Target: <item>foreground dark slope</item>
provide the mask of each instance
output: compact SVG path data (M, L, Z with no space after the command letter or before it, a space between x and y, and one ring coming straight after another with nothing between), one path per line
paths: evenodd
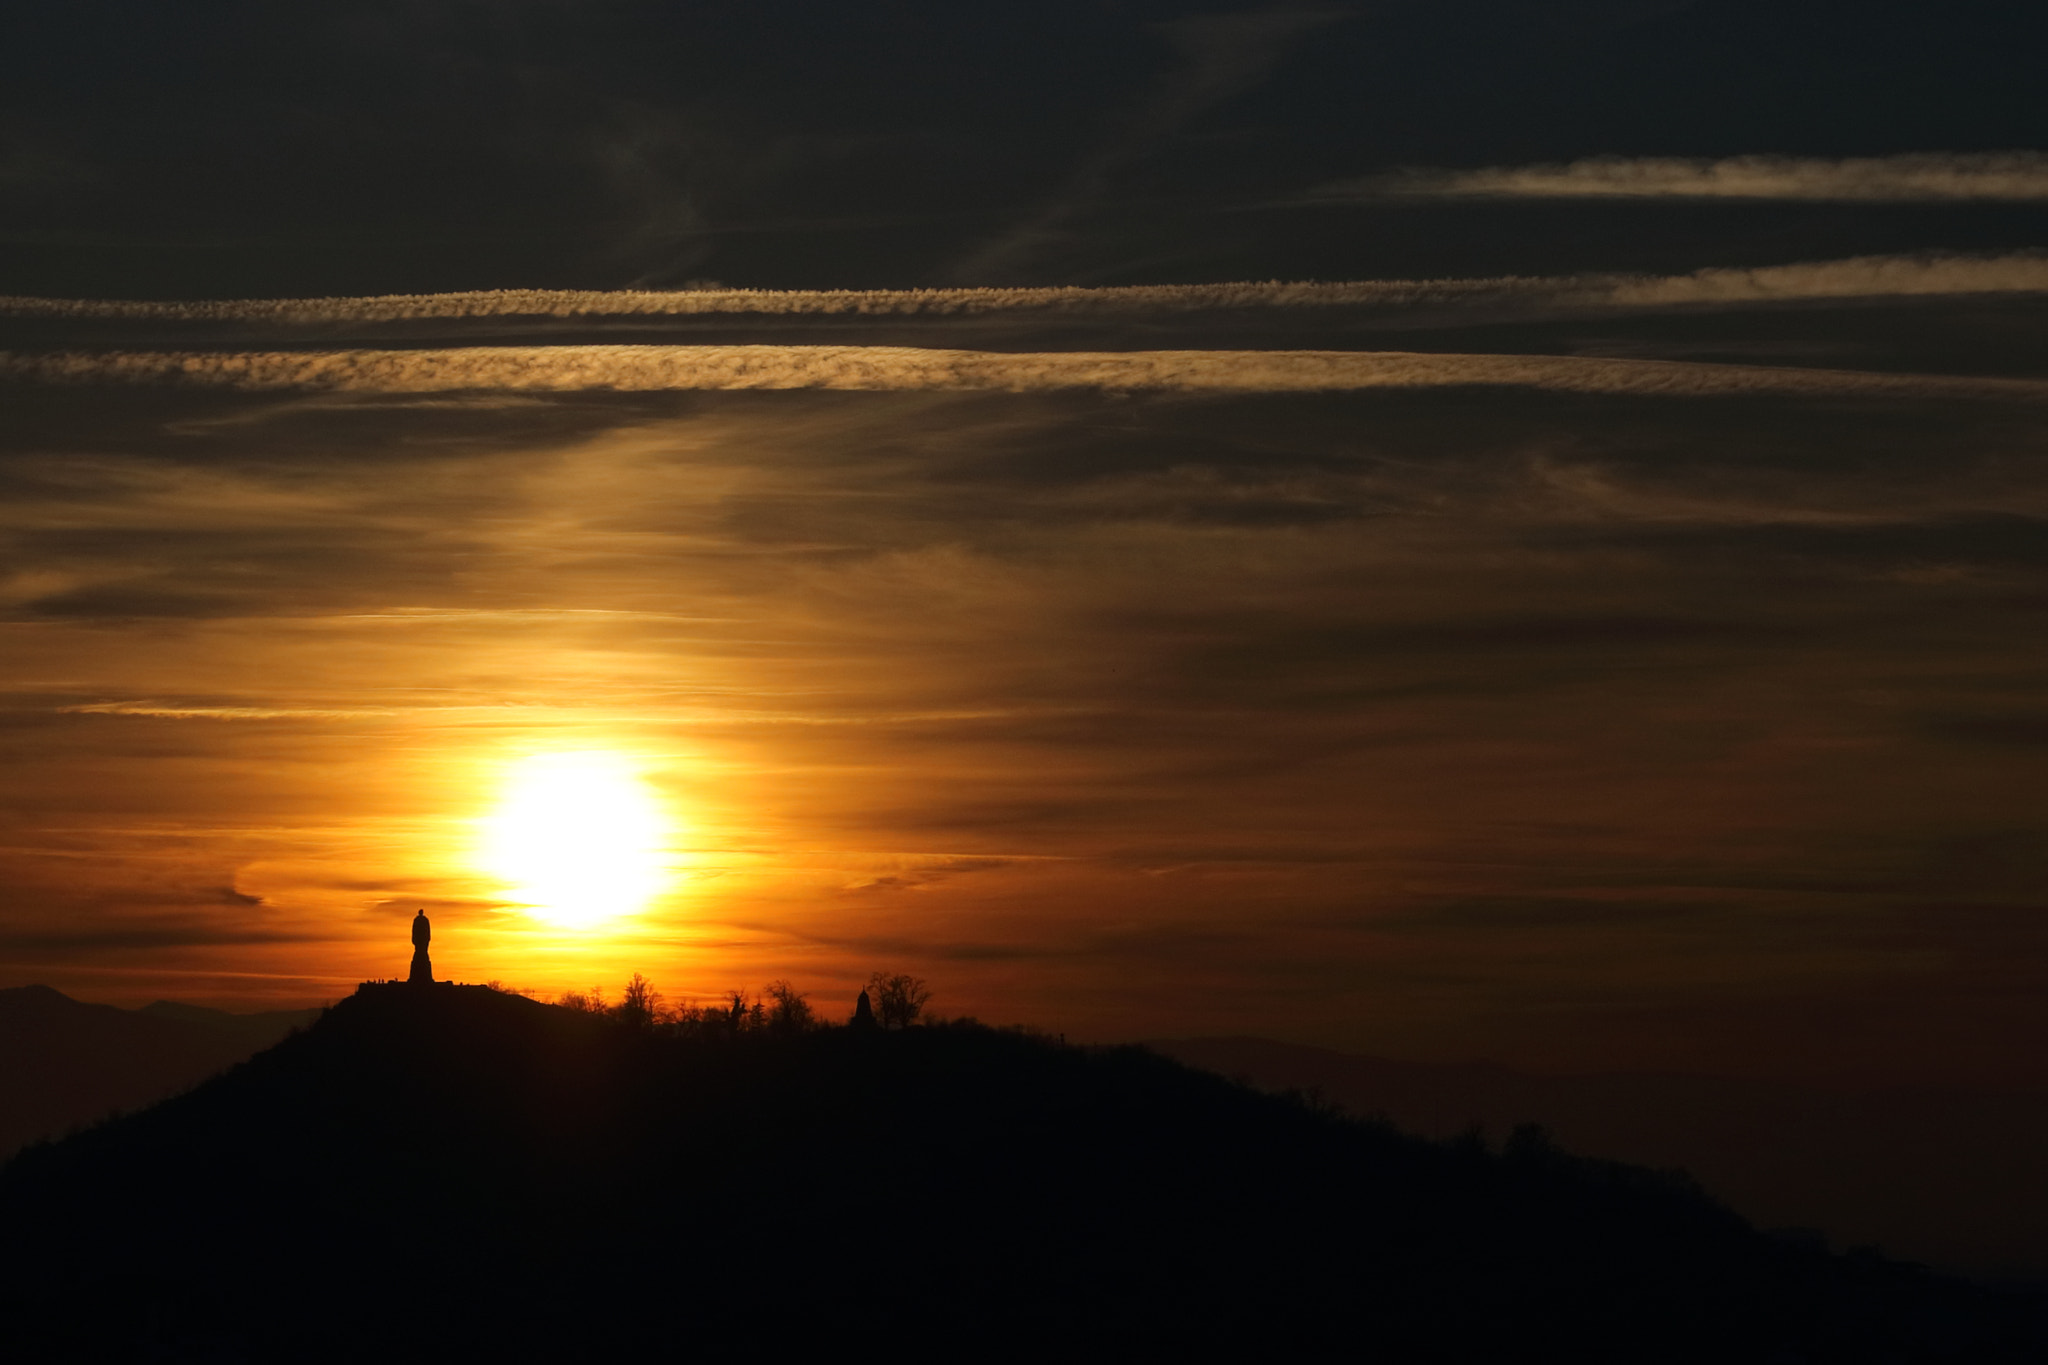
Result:
M309 1029L189 1095L17 1160L0 1178L0 1306L20 1346L49 1356L256 1359L446 1350L587 1358L625 1347L828 1347L887 1338L977 1359L1058 1350L1326 1347L1386 1360L2023 1359L2013 1306L1894 1266L1841 1260L1762 1238L1678 1179L1567 1158L1527 1141L1500 1155L1359 1126L1135 1050L1079 1050L974 1026L676 1041L474 987L358 994Z

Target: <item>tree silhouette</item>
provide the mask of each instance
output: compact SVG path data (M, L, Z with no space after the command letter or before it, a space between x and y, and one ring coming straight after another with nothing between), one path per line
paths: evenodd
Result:
M785 978L769 984L763 992L769 1004L767 1021L769 1028L778 1033L800 1033L815 1027L814 1011L804 996Z
M574 991L563 992L557 1002L561 1007L581 1013L604 1014L609 1012L603 989L594 985L588 992Z
M877 972L870 978L869 989L874 998L874 1007L881 1026L886 1029L904 1029L914 1024L931 998L931 992L924 980L905 974L888 974Z
M662 996L642 974L636 972L626 987L620 1002L612 1012L615 1018L630 1027L638 1029L649 1028L661 1018Z

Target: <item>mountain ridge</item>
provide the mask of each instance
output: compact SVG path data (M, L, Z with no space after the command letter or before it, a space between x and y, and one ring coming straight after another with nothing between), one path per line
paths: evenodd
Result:
M134 1010L77 1000L46 984L0 989L0 1161L28 1144L177 1093L267 1047L319 1015L317 1010L277 1011L240 1015L162 1000Z

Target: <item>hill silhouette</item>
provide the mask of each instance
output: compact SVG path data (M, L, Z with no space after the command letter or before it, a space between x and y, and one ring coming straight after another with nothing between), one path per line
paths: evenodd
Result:
M364 1354L596 1358L623 1350L871 1350L964 1357L1313 1351L1396 1361L1838 1361L2038 1359L2029 1306L1904 1267L1761 1236L1679 1176L1569 1157L1526 1130L1500 1150L1413 1138L1187 1068L1143 1049L1084 1049L972 1024L675 1037L477 987L364 988L306 1030L180 1098L16 1158L0 1176L0 1321L37 1358L333 1359Z
M317 1010L279 1011L242 1015L161 1000L134 1011L77 1001L44 984L0 990L0 1160L29 1143L105 1117L116 1111L138 1108L182 1090L272 1044L319 1015Z

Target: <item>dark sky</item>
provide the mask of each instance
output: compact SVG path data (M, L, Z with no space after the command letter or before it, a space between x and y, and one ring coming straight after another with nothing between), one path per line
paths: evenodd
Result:
M927 975L949 1008L1108 1038L1242 1032L1420 1058L1889 1080L2048 1081L2048 764L2048 104L2039 93L2046 20L2020 5L1596 3L1315 6L800 4L39 5L10 11L0 49L0 599L0 985L43 980L94 999L304 1004L401 967L412 909L429 905L450 973L559 990L642 970L680 996L787 976L835 1001L878 966ZM607 755L662 811L659 890L597 932L567 929L477 848L561 755Z
M1402 168L1481 168L1611 157L1864 157L2048 147L2039 69L2048 17L2006 0L1581 0L1399 0L1370 4L1304 4L754 0L493 0L291 5L25 0L0 21L0 194L6 207L0 293L157 298L353 294L483 288L677 286L694 279L783 288L1412 277L1734 265L1924 249L1993 250L2039 243L2041 205L1980 200L1845 210L1839 203L1462 204L1329 193L1331 186Z

